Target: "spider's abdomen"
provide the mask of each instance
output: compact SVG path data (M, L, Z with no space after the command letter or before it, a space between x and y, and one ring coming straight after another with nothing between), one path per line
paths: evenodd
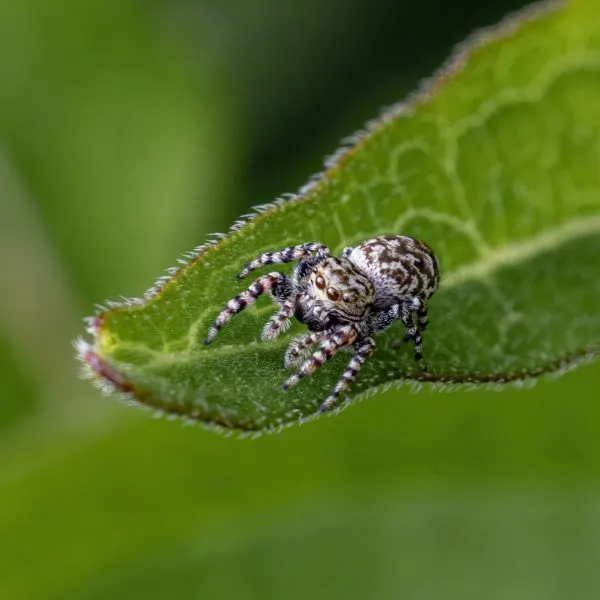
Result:
M367 240L356 247L347 255L348 260L360 271L368 277L375 287L375 305L379 308L390 306L401 298L412 297L429 298L438 287L439 277L439 268L436 256L426 244L410 237L397 235L386 235Z

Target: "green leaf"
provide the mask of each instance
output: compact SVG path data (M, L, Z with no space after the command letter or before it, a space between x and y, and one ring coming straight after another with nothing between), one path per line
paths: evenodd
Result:
M263 251L309 241L323 242L335 251L382 233L401 233L425 240L437 251L444 280L430 304L430 324L423 347L428 373L417 370L409 348L396 348L394 342L404 333L399 325L377 338L377 350L352 387L349 397L408 380L471 385L527 379L566 368L598 353L600 344L599 283L600 247L600 14L591 0L580 0L561 7L554 4L536 7L479 36L461 48L446 67L405 104L393 108L329 160L326 171L294 197L264 207L222 239L196 249L187 262L147 294L145 300L114 305L90 322L93 344L78 343L81 356L97 378L147 406L223 427L254 431L273 429L314 414L345 368L348 356L340 355L287 393L279 388L288 375L283 366L284 349L300 326L271 344L259 342L261 326L275 309L266 299L229 322L209 349L202 346L207 330L228 299L247 286L234 278L242 264Z

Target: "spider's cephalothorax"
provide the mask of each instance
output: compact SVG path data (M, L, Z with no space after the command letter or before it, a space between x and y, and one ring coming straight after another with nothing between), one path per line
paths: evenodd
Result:
M285 390L313 372L344 347L352 347L355 353L341 378L320 407L323 412L338 406L340 394L346 389L375 348L374 335L385 330L396 320L401 320L406 329L405 339L413 342L415 357L422 367L421 334L427 326L427 301L437 288L439 281L438 260L427 244L406 236L388 235L364 241L359 246L345 248L340 258L331 256L328 247L314 242L289 247L277 252L266 252L247 264L238 277L243 278L251 271L265 265L299 261L290 278L279 272L272 272L257 279L245 290L229 301L208 332L206 343L210 343L225 324L236 314L255 302L260 295L270 293L279 305L279 311L267 322L262 335L264 340L271 340L289 327L292 315L307 325L309 332L293 340L287 350L284 363L286 367L299 366L299 370L282 385Z
M370 280L358 270L354 266L347 258L326 257L313 268L299 293L296 302L294 314L299 321L306 324L311 331L322 331L328 329L337 324L362 322L373 303L374 297L374 287Z

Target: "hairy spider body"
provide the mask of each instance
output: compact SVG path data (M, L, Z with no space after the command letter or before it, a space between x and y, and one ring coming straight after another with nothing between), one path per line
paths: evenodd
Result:
M346 258L327 257L314 266L306 281L298 295L294 316L301 322L306 324L311 331L323 331L339 324L348 323L359 323L363 321L373 302L375 295L374 285L368 278L355 268L351 261ZM320 285L322 280L327 285Z
M279 310L265 325L262 334L264 340L273 339L288 328L292 316L307 325L309 332L293 339L286 353L284 363L286 367L299 366L298 371L282 385L285 390L321 366L343 348L350 347L355 352L341 378L322 404L320 411L330 411L339 404L339 398L374 351L375 346L374 335L388 329L396 320L401 320L406 329L405 340L413 342L415 358L422 367L422 333L427 327L427 302L439 285L439 266L435 254L425 243L406 236L386 235L367 240L355 247L345 247L341 257L332 256L326 246L316 243L308 243L264 253L246 265L238 276L243 279L250 271L266 265L299 261L290 278L276 271L258 278L245 290L229 301L208 332L205 344L210 344L223 326L236 314L255 302L260 295L269 293L279 305Z

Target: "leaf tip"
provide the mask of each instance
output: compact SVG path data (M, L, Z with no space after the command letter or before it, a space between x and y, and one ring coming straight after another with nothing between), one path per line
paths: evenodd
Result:
M80 336L73 341L72 344L75 349L76 353L76 358L83 364L87 365L87 354L92 350L92 346L87 342Z
M117 391L129 396L135 392L133 385L129 382L105 361L99 355L96 351L94 345L86 341L82 337L78 337L73 343L76 353L77 359L83 364L82 377L86 379L94 379L103 392L110 393Z

